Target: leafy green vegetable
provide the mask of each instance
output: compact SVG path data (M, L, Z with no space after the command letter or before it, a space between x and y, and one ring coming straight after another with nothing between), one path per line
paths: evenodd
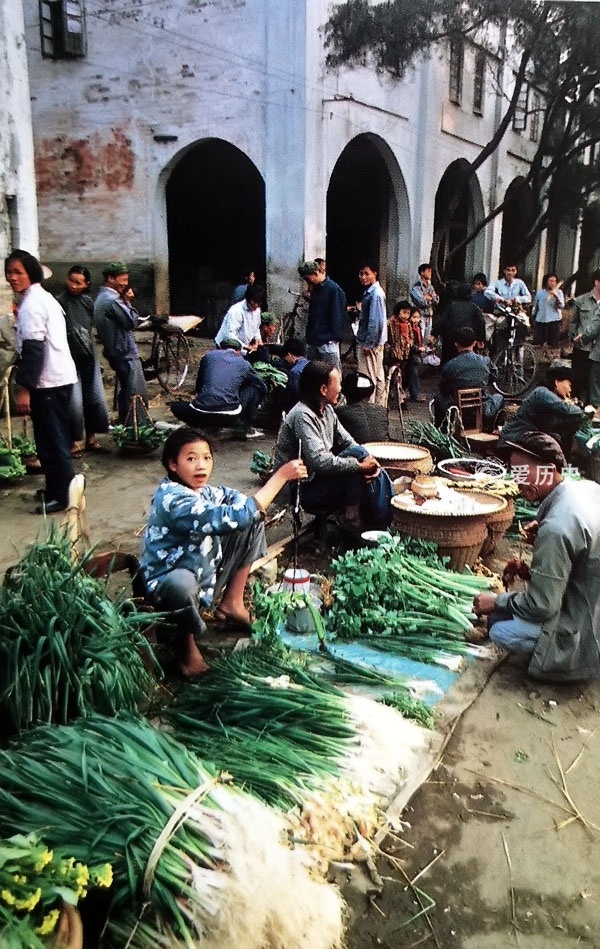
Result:
M71 543L67 535L53 528L47 541L33 545L19 564L8 573L0 590L0 706L4 729L11 734L38 722L64 723L94 710L111 715L122 709L133 710L153 691L155 680L146 669L142 657L145 653L153 663L155 658L142 630L156 620L156 614L139 613L131 600L113 604L99 581L86 574L83 561L73 562Z

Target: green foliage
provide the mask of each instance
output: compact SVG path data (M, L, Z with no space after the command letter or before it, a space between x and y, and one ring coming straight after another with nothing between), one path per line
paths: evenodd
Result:
M0 707L3 731L10 735L38 722L64 723L93 710L112 715L121 709L133 710L153 691L154 679L145 669L141 653L153 654L141 631L157 618L153 614L138 613L131 602L112 603L98 580L86 574L82 562L74 562L69 538L53 529L48 540L33 545L22 560L6 577L0 591Z
M26 474L26 469L22 462L19 450L15 447L9 448L7 443L2 439L0 439L0 482L7 481L22 477Z
M444 654L466 652L465 635L471 628L473 598L479 591L490 587L487 579L450 571L428 551L426 564L419 557L407 552L404 542L398 537L383 542L376 548L349 551L331 564L335 572L334 603L328 616L327 629L342 639L362 638L376 648L395 652L423 662L435 661Z
M137 430L131 425L126 426L122 425L115 425L112 429L112 436L116 444L120 448L134 446L151 450L155 449L162 445L168 435L168 431L159 430L153 423L150 422L138 425Z

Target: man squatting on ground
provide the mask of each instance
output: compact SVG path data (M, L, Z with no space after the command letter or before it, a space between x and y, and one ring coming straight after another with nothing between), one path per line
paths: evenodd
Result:
M557 442L545 433L531 432L512 445L511 467L521 493L527 501L541 502L537 518L526 529L527 539L534 544L530 581L526 591L497 594L485 592L475 598L474 609L480 615L487 615L490 638L504 648L531 654L529 673L537 678L553 681L571 681L588 679L600 675L600 485L588 480L574 481L563 480L564 456Z
M212 447L205 435L185 426L173 432L165 442L162 459L166 474L153 497L140 560L148 590L158 609L172 613L175 626L174 645L182 676L188 677L204 673L208 668L196 643L196 637L204 634L206 629L200 610L214 608L220 597L220 619L248 626L250 619L244 600L244 591L252 563L267 552L263 519L267 508L287 482L306 478L307 472L303 462L295 459L282 466L251 498L231 487L209 485L214 463Z

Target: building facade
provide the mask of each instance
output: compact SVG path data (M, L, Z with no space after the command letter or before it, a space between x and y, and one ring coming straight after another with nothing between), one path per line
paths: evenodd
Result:
M21 247L37 256L39 249L34 168L32 123L22 0L5 0L0 6L0 84L2 107L0 111L0 255L3 259L14 247ZM10 313L12 302L11 292L3 277L0 281L0 315Z
M344 287L350 301L359 296L357 271L364 258L375 259L390 300L396 298L415 279L417 264L430 259L433 232L456 192L461 170L491 137L503 111L499 81L510 86L510 59L500 41L494 54L474 46L443 47L411 70L401 82L367 68L326 71L322 28L331 5L325 0L165 0L159 5L137 0L24 0L32 100L42 253L59 281L75 259L91 267L96 283L106 260L127 259L143 310L204 315L209 336L228 305L230 292L248 265L267 283L270 308L282 314L292 308L288 288L298 290L297 264L306 257L326 256L329 273ZM459 193L448 239L455 247L526 171L536 141L532 124L509 132L498 149ZM510 229L520 227L518 214L511 222L499 216L453 258L447 273L461 280L482 269L493 278L513 243ZM536 286L550 256L544 240L520 265L525 276ZM569 269L577 253L577 233L565 230L551 254Z

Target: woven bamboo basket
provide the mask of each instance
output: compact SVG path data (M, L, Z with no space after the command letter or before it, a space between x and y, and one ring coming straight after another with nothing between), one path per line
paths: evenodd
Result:
M400 534L432 541L437 544L440 557L448 557L451 569L461 571L467 566L473 567L488 536L488 519L496 512L504 509L504 500L483 492L471 492L476 499L486 505L488 509L476 513L462 514L431 514L420 508L407 508L402 506L401 496L392 498L391 502L393 510L393 525Z
M592 452L590 455L588 469L589 477L597 483L600 483L600 452Z
M408 443L390 441L366 443L363 447L376 458L392 480L405 476L412 476L430 473L434 467L434 463L431 454L428 449Z
M515 510L514 500L510 497L501 499L505 502L505 506L500 510L488 516L486 523L487 529L487 536L483 543L480 553L480 557L487 557L494 553L498 544L513 521Z

